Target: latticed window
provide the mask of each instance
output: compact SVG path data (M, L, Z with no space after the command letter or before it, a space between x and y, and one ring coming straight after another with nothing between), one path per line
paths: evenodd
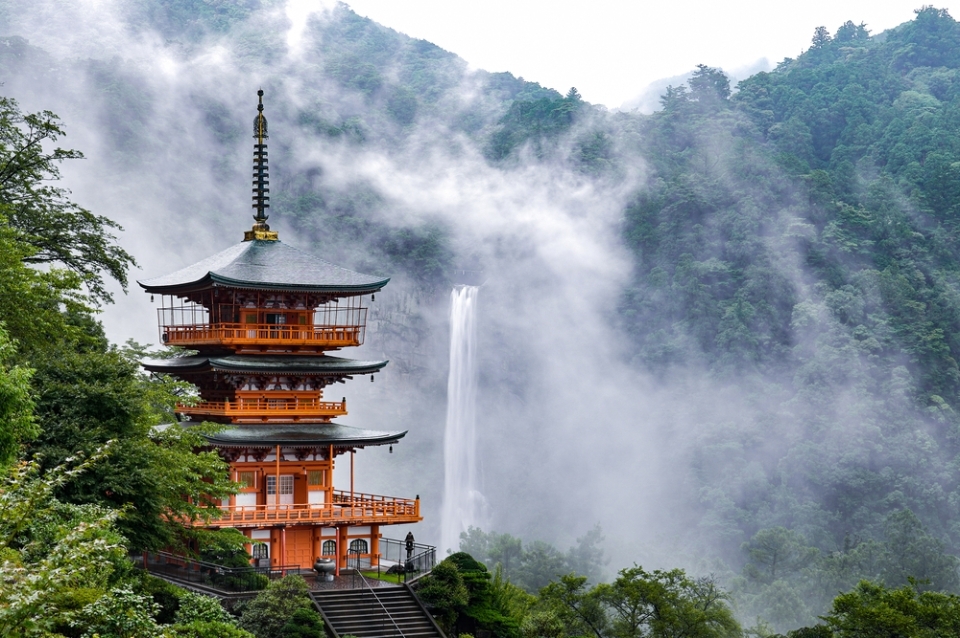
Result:
M322 543L322 555L336 555L336 542L332 540L327 540Z
M294 477L291 475L280 475L280 495L292 495L294 492ZM266 486L268 495L276 495L276 476L272 475L267 477L267 482Z
M351 553L365 554L368 553L368 544L366 540L362 539L356 539L350 542L349 549Z
M313 486L320 486L324 485L324 472L320 470L310 470L307 474L308 481L308 485Z
M252 488L256 487L256 479L255 472L249 471L243 471L238 473L237 481L245 488Z

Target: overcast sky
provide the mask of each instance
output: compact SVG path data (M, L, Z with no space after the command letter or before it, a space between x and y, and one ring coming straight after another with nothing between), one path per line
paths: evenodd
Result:
M762 0L553 0L491 0L477 1L437 0L351 0L347 3L358 13L411 36L428 40L466 59L472 66L490 71L507 71L562 91L575 85L586 100L614 108L636 96L649 84L661 78L681 75L701 63L735 72L765 58L773 65L806 49L816 26L825 26L833 33L846 20L863 23L875 34L911 19L924 0L805 0L797 2ZM934 2L960 18L960 0Z

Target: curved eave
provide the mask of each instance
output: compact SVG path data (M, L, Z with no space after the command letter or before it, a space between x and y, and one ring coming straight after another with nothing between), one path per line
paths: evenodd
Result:
M165 294L186 294L219 286L240 289L315 293L336 296L349 296L376 292L388 283L390 279L357 272L334 264L316 255L301 251L280 241L254 240L241 242L169 274L137 281L146 292Z
M180 295L219 287L235 289L268 291L275 292L308 293L336 296L352 296L377 293L390 282L390 277L373 283L364 285L345 285L329 286L301 285L293 283L275 283L249 282L233 279L209 272L206 276L195 281L161 286L151 285L142 281L136 281L147 293L156 294Z
M371 374L378 372L388 364L388 360L378 361L357 361L338 358L334 361L320 357L301 357L294 355L287 359L276 357L263 357L255 355L248 355L237 361L214 357L187 357L157 360L144 360L141 365L150 372L176 373L198 373L212 370L216 371L241 374L260 374L264 373L321 376L325 375L334 376Z
M223 448L269 448L277 446L292 447L305 447L332 446L336 448L346 448L389 445L399 442L406 435L408 431L396 432L373 431L332 423L310 427L294 424L288 426L276 425L257 427L235 427L214 434L204 435L210 445Z

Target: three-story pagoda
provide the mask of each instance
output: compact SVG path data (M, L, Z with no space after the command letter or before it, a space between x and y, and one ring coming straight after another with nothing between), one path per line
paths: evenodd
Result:
M367 309L364 302L387 284L389 279L361 274L337 266L282 243L267 224L268 192L267 126L261 92L254 125L253 224L241 243L171 274L138 282L149 294L160 295L159 324L162 343L197 351L196 355L144 362L146 370L171 374L198 386L200 402L178 406L178 411L193 421L214 421L228 425L207 440L229 462L232 478L244 488L222 506L222 516L207 525L238 528L250 538L250 553L264 565L311 567L317 557L335 558L340 567L358 558L373 566L378 560L381 525L420 522L419 500L358 493L353 490L353 453L362 447L396 444L407 432L372 431L338 424L332 420L347 414L347 399L329 400L323 392L331 384L380 371L388 361L362 361L333 356L326 353L363 344ZM349 490L335 489L332 477L337 456L351 454Z

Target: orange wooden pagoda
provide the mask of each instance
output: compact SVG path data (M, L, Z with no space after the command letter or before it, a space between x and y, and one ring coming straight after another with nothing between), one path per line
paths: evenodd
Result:
M363 361L330 356L328 352L363 344L367 310L365 303L390 280L346 270L282 243L266 223L268 217L267 125L261 97L254 125L254 225L239 244L171 274L138 282L149 293L162 296L159 321L162 342L196 351L196 355L144 362L146 370L171 374L197 385L201 401L177 408L190 421L213 421L228 425L223 431L206 438L229 463L233 479L244 488L222 506L222 516L211 525L237 528L250 538L250 552L262 565L311 567L317 557L335 558L341 568L359 558L372 565L377 564L382 525L420 522L419 500L354 492L352 455L360 447L396 444L407 432L370 431L332 422L347 413L347 401L323 397L328 385L380 371L388 361ZM336 457L350 453L350 489L335 489L333 480Z

